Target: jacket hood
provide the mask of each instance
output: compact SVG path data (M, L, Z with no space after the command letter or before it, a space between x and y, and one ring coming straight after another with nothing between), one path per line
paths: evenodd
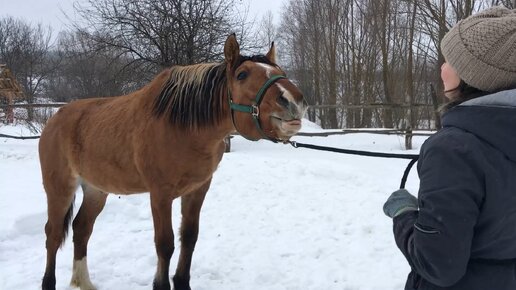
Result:
M460 128L473 134L485 141L505 154L511 161L516 161L516 89L512 89L495 93L467 101L451 109L442 116L443 127L451 126Z

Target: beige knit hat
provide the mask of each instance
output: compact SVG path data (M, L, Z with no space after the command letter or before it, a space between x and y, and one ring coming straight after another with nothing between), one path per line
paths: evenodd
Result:
M462 20L450 29L441 42L441 50L446 60L456 71L461 79L469 85L481 90L489 92L494 92L506 89L516 88L516 9L511 10L500 6L490 8Z

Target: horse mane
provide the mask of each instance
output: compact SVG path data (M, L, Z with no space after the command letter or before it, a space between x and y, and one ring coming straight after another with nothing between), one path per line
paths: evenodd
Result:
M278 67L277 64L276 64L272 62L264 55L243 56L242 57L242 54L239 58L239 59L235 64L232 69L234 72L243 62L248 61L250 61L260 63L262 63L273 66Z
M185 129L197 129L209 126L219 124L223 117L225 101L221 98L227 88L226 63L217 63L201 64L186 66L175 66L171 68L169 77L162 87L161 91L154 101L153 109L153 113L156 117L167 116L170 123ZM254 55L252 56L241 56L232 69L233 71L244 62L249 61L278 66L269 60L263 55Z
M186 66L175 66L170 69L170 74L168 79L164 84L160 93L154 101L153 114L158 117L166 115L170 123L182 128L197 129L211 125L219 124L223 116L223 100L221 96L226 88L226 67L224 63L212 63L210 64L201 64Z

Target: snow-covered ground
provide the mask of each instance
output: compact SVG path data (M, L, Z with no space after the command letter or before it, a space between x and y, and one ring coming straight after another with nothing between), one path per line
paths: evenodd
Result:
M194 290L232 289L238 290L359 289L398 290L403 288L409 266L396 246L392 234L392 221L382 213L383 203L392 191L397 189L407 160L364 157L309 150L263 141L253 142L236 137L232 139L232 152L225 155L216 173L201 213L200 235L194 255L191 276L191 285ZM36 140L17 140L0 138L0 290L39 289L45 265L45 244L46 200L41 181ZM151 289L157 259L154 248L152 220L148 194L127 196L110 196L104 210L98 218L89 244L88 259L92 281L99 289L122 290ZM361 150L416 154L426 137L414 137L414 150L403 150L403 137L369 134L350 134L328 137L294 137L299 142ZM72 289L68 285L71 276L73 249L69 236L64 246L58 253L56 273L58 289ZM30 133L20 127L1 126L0 134L25 135ZM408 178L407 189L417 194L418 178L414 168ZM180 222L179 204L176 200L174 204L173 222L176 233ZM321 131L316 126L305 122L304 131ZM175 270L178 255L176 250L171 265L171 276ZM79 189L76 200L76 213L82 199ZM179 244L176 234L176 249Z

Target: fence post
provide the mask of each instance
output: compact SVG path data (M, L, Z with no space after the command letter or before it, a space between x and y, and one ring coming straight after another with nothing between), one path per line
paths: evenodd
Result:
M411 150L412 148L412 139L413 135L412 132L412 128L409 126L408 126L405 133L405 149L407 150Z
M225 151L223 152L227 152L226 153L231 151L231 138L233 138L233 136L229 135L227 135L224 139L225 147Z
M9 124L13 124L14 122L14 110L11 103L10 102L6 108L5 112L6 116L6 123Z

